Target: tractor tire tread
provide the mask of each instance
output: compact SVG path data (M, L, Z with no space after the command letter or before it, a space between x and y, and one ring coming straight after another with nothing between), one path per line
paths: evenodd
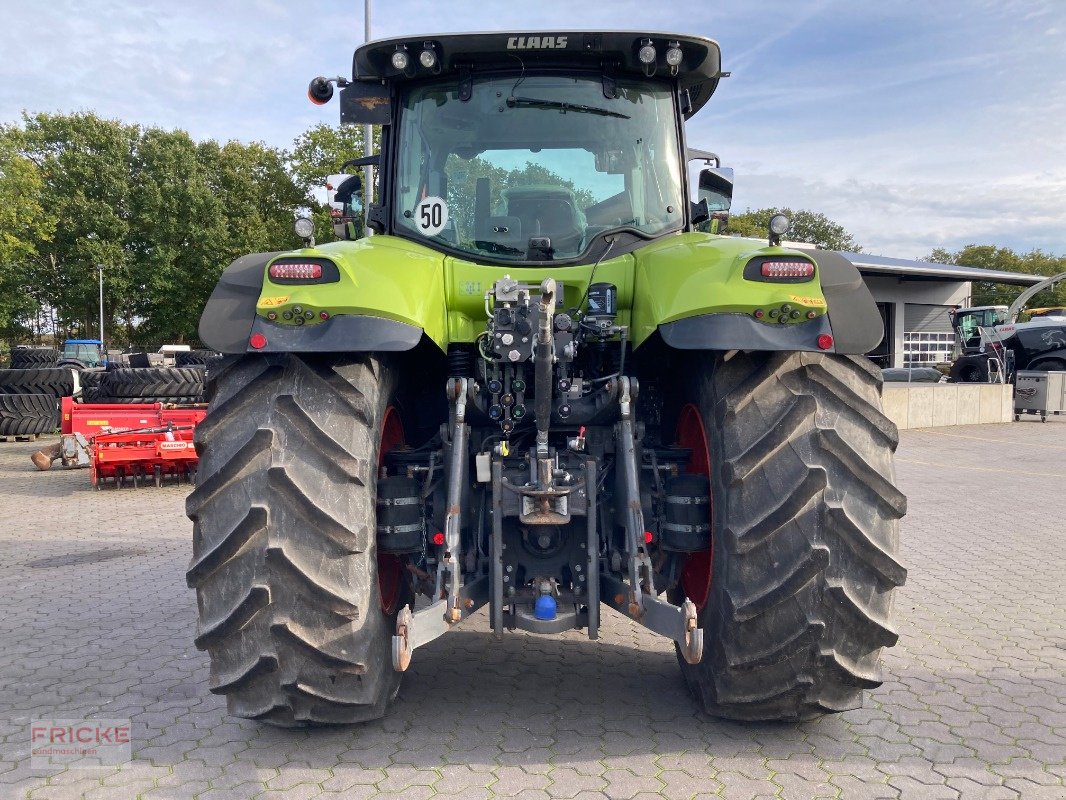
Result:
M392 620L379 607L373 539L374 475L365 465L376 463L377 432L395 373L381 371L375 357L250 355L224 360L208 379L209 413L195 433L200 460L197 486L188 499L186 510L194 522L194 551L186 579L197 591L200 621L196 645L211 655L211 691L225 696L231 714L283 727L354 723L381 717L399 687L399 675L391 665Z
M898 520L906 513L906 499L894 486L893 452L899 439L895 426L880 410L880 374L865 359L820 353L740 353L709 370L693 367L695 387L714 459L716 548L715 567L710 598L700 617L709 645L702 663L690 666L678 655L689 688L710 715L739 720L801 720L862 705L862 690L880 684L880 649L895 644L897 635L890 622L893 590L907 578L898 556Z

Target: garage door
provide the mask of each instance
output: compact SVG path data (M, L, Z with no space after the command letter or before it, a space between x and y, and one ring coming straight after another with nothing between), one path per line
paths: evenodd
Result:
M905 304L904 315L904 332L952 333L949 312L952 306L921 304Z

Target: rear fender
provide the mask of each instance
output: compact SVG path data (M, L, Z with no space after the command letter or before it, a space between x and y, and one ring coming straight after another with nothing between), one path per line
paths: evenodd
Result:
M880 342L883 332L875 302L856 268L839 253L760 246L750 240L694 233L663 240L637 252L634 311L634 340L637 345L657 331L666 345L678 349L833 352L855 354L868 352ZM815 276L793 282L768 281L751 274L755 259L804 260L815 263Z
M223 272L202 313L199 325L199 338L208 347L220 353L244 353L248 348L248 342L256 312L256 305L262 290L265 266L278 252L246 254L233 262Z
M223 353L262 352L332 352L401 351L413 349L425 335L443 351L447 345L443 280L443 257L426 248L389 236L376 236L352 242L336 242L318 247L280 253L263 253L237 259L225 272L205 308L200 325L200 339L207 345ZM272 280L269 273L270 264L307 261L324 265L323 278L317 282Z
M828 305L828 315L835 342L835 352L850 354L865 354L877 347L884 337L884 329L874 298L858 270L852 263L838 252L826 251L816 251L809 254L817 261L822 290Z

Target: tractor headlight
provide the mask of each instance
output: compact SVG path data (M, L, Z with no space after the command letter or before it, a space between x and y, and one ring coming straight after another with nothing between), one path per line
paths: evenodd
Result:
M774 214L769 221L769 231L777 236L781 236L787 233L791 225L790 219L785 214Z
M641 46L638 52L638 58L641 63L647 65L654 64L657 57L657 53L655 47L648 41Z
M683 54L678 43L672 42L666 52L665 57L666 62L669 66L674 67L679 66L683 58Z
M427 69L433 69L437 63L437 57L432 48L426 48L421 53L419 57L420 64Z
M406 70L409 64L409 57L406 51L401 46L391 55L391 63L394 69L401 71Z

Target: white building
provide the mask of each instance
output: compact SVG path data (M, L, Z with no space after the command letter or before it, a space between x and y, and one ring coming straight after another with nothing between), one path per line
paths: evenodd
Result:
M871 290L883 320L886 334L878 348L869 355L881 366L899 367L950 361L954 338L948 312L954 307L971 305L972 282L981 281L1026 286L1031 286L1043 280L1043 276L953 265L844 252L844 256L857 267Z

